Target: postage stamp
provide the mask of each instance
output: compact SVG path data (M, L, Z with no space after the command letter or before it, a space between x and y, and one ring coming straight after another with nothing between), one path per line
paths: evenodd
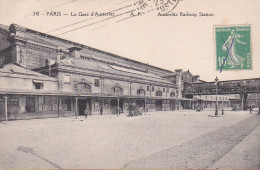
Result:
M251 44L251 26L249 25L242 25L240 26L215 26L214 29L215 33L216 59L216 69L221 71L219 72L221 72L225 70L247 70L252 69L252 65Z

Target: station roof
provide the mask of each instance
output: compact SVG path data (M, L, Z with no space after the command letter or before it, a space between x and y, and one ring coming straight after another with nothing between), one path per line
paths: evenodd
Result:
M11 29L11 32L21 32L26 33L24 37L25 38L29 40L31 40L38 43L47 45L53 48L60 48L64 50L65 51L71 48L77 47L81 49L81 53L86 55L90 54L92 58L98 59L102 59L104 61L111 62L112 59L114 61L112 62L117 62L123 65L125 65L124 61L125 62L129 62L134 64L135 66L148 67L151 69L156 70L162 74L168 73L172 73L172 71L161 68L147 64L137 61L124 57L105 51L101 50L82 44L78 43L68 40L51 35L33 30L16 24L11 24L9 28L10 31ZM98 53L97 55L91 52L95 52Z
M1 67L0 68L0 76L22 78L27 78L37 80L53 81L57 81L57 79L53 78L43 74L27 69L18 64L14 63L10 63L5 65Z
M72 58L68 59L66 58L59 63L59 68L68 67L77 71L77 69L79 69L78 71L88 71L92 70L93 72L102 74L103 75L118 76L122 76L125 78L136 78L142 80L149 80L147 81L162 83L170 84L174 85L171 82L159 76L145 72L138 71L130 69L123 67L116 66L104 63L96 62L87 60L77 59Z

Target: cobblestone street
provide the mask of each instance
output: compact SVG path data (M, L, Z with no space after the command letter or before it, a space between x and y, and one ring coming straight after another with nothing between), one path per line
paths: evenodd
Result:
M0 122L0 169L27 168L54 168L58 169L81 168L129 168L205 168L232 168L225 160L233 160L229 153L245 154L242 150L238 151L233 149L243 144L243 148L249 148L243 161L235 160L243 163L240 168L260 168L258 163L260 158L259 137L255 131L259 131L260 117L255 113L250 115L248 111L235 112L227 111L224 116L216 117L210 117L207 115L214 115L213 111L196 112L194 111L181 111L177 112L156 112L141 116L135 117L127 117L124 115L117 116L111 115L99 115L91 116L86 119L82 117L60 118L30 120L12 121L5 124ZM252 158L255 163L250 165ZM250 147L246 144L250 141Z

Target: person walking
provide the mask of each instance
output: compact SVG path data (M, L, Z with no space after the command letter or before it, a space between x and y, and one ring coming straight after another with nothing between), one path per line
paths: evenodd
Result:
M87 104L85 112L85 119L87 119L89 112L89 106Z
M85 119L87 119L88 113L88 109L86 109L84 115L85 113Z
M252 106L252 104L250 107L250 114L252 114L252 109L253 111Z
M100 106L100 115L104 114L103 113L103 106Z

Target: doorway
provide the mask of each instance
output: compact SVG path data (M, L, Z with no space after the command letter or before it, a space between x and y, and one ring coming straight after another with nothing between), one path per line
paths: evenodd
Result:
M162 111L162 100L157 100L156 99L155 104L156 111Z
M89 99L78 99L78 115L85 115L85 111L87 111L88 114L91 114L92 107L91 106L91 100Z
M145 100L136 100L136 105L137 103L138 109L142 112L146 111L145 110Z
M35 112L35 97L26 97L26 104L25 108L26 112L30 113Z
M174 111L175 109L175 103L176 102L172 101L170 103L171 110Z
M111 113L113 114L117 114L118 112L118 99L111 99ZM123 99L119 99L119 106L120 112L118 113L123 113Z

